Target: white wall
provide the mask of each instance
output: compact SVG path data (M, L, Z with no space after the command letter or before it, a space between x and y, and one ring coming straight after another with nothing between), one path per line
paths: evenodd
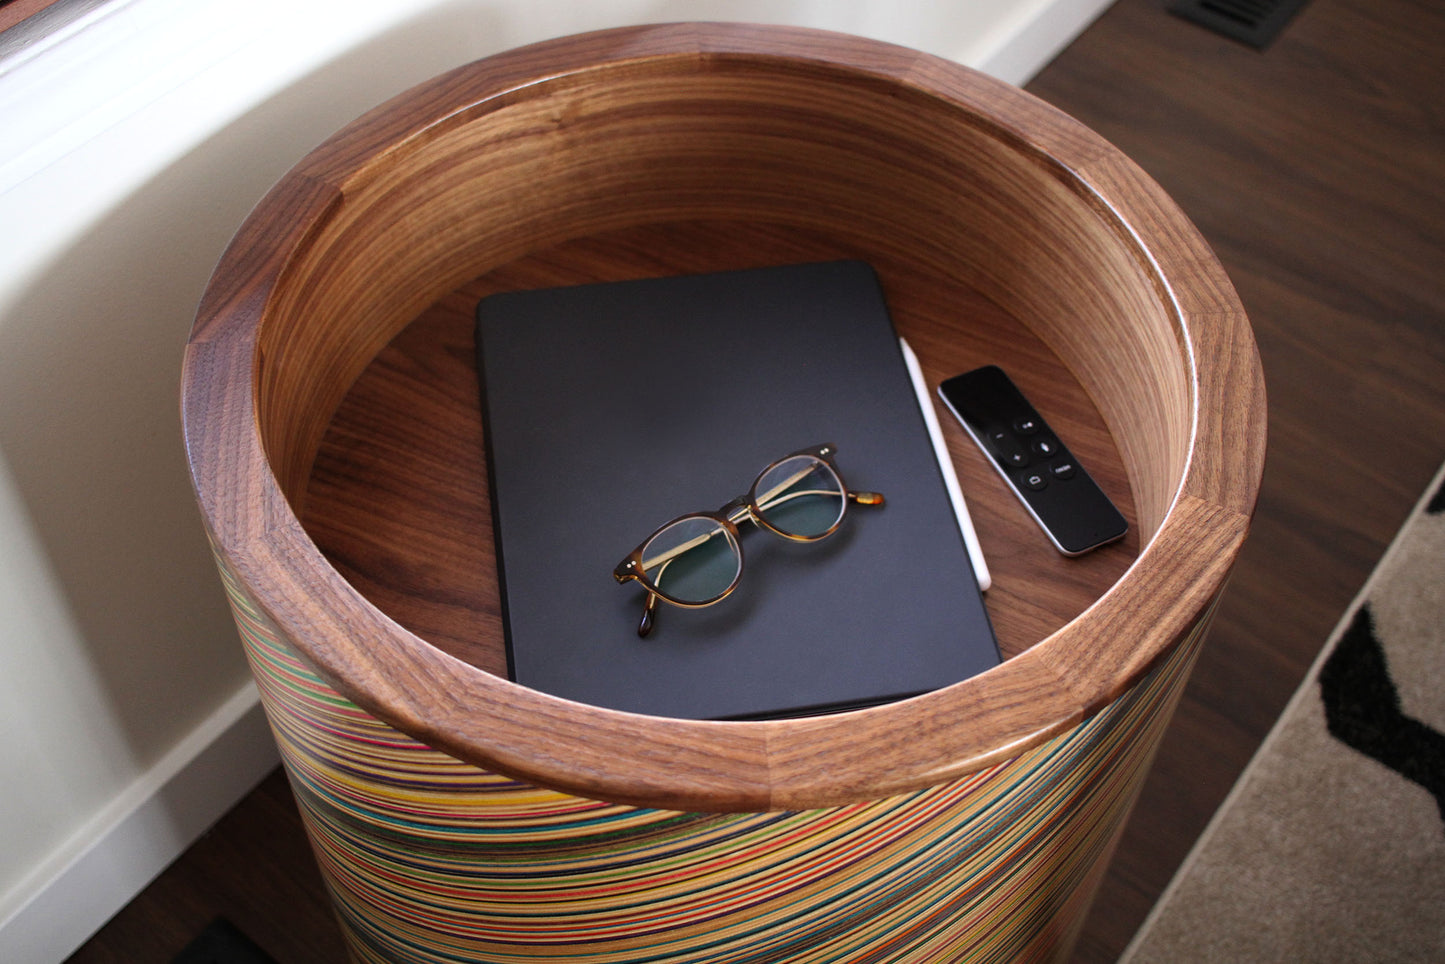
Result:
M0 782L0 960L18 962L62 959L275 764L184 473L176 396L181 353L196 302L227 239L270 184L311 147L366 108L449 67L544 37L627 23L711 19L787 22L869 35L952 57L1020 84L1106 5L1108 0L735 0L514 0L252 0L112 0L43 43L0 62Z

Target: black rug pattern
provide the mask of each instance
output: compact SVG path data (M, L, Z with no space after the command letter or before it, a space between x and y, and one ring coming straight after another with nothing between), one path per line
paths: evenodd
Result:
M1318 659L1122 958L1120 964L1198 964L1306 961L1316 964L1445 962L1445 711L1445 470L1443 465L1324 644Z
M1321 669L1319 680L1329 734L1352 748L1367 755L1425 788L1433 795L1445 822L1445 734L1403 713L1397 687L1391 676L1384 647L1377 636L1369 603L1361 606L1335 649ZM1435 516L1445 511L1445 484L1436 489L1424 511Z

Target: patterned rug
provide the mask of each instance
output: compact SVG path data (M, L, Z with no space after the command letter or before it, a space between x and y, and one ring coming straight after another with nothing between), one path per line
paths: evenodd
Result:
M1123 956L1127 964L1284 961L1343 962L1445 961L1445 475L1442 469L1326 645L1317 663Z

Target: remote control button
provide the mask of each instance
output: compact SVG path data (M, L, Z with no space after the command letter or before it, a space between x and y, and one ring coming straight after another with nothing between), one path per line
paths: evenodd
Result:
M1060 480L1066 480L1072 478L1076 472L1076 465L1071 461L1064 460L1057 461L1050 465L1050 472L1053 477Z
M1039 430L1040 424L1036 418L1026 416L1016 419L1013 423L1014 430L1020 434L1027 435L1033 434Z
M1050 438L1045 437L1034 440L1031 445L1033 452L1038 455L1047 458L1058 454L1059 447L1056 441Z
M1005 466L1013 468L1022 468L1030 464L1030 459L1027 453L1012 434L1008 430L998 427L994 427L987 432L989 447L999 462Z
M1011 440L997 446L998 458L1006 465L1013 468L1022 468L1030 464L1030 459L1024 450Z
M1020 477L1022 484L1032 491L1040 491L1046 488L1048 484L1048 480L1046 476L1039 472L1035 471L1022 474Z

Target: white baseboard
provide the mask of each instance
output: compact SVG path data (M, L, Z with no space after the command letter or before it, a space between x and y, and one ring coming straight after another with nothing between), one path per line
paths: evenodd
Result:
M73 843L39 869L19 889L33 895L0 925L0 961L33 964L63 961L276 767L280 759L253 685L248 682L73 837Z
M983 72L1018 86L1026 84L1112 4L1114 0L1039 0L1032 4L1022 6L1012 21L996 33L993 47L973 54L968 61Z

